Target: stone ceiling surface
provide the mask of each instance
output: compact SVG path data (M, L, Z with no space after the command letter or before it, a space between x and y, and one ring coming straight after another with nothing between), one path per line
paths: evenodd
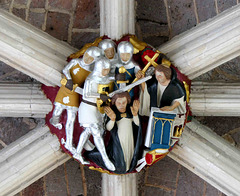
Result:
M81 48L86 42L90 42L99 36L99 5L98 0L31 0L0 0L0 7L9 11L40 29L59 39L67 42L77 48ZM239 3L238 0L142 0L136 2L136 33L139 38L148 43L156 47L167 41L173 37L183 32ZM214 196L223 194L183 167L169 158L167 158L152 167L140 173L139 190L139 195L175 195L179 196L186 195L209 195ZM40 196L44 195L48 196L83 195L87 187L88 195L100 195L101 189L101 174L79 166L77 162L71 160L66 163L44 177L17 195L22 196ZM34 128L43 121L42 119L22 118L0 118L0 150L14 141ZM224 135L235 145L239 146L240 122L238 117L197 117L200 122L208 126L222 136ZM240 59L238 57L195 79L209 81L213 80L238 81L240 69L238 65ZM38 82L25 75L0 62L0 82Z

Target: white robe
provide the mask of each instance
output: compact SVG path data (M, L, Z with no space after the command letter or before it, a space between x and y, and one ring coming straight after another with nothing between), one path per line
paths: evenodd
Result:
M120 120L116 122L118 127L118 135L119 139L122 149L124 155L124 159L126 164L126 171L128 171L130 167L131 162L133 157L134 151L134 141L133 134L132 129L133 131L132 124L133 120L135 124L138 125L139 125L139 120L138 116L133 116L133 119L129 118L123 118ZM106 126L107 130L111 130L114 126L115 121L111 121L111 119L107 124Z
M147 89L147 85L145 82L145 88L143 92L142 91L141 89L139 99L140 103L139 114L143 116L149 116L150 114L151 109L150 106L150 94L149 94ZM172 106L175 101L177 101L181 104L180 105L172 111L178 114L185 114L186 112L186 101L184 101L184 96L181 97L181 98L173 100L173 102L171 104ZM157 93L158 99L158 103L160 103L161 99L162 96L167 86L164 86L158 83L158 88Z
M145 141L145 146L149 148L151 146L152 128L152 121L151 116L153 115L153 112L171 113L180 114L185 114L186 112L186 101L184 101L184 96L181 97L181 98L173 100L174 101L170 104L173 105L174 102L177 101L181 104L180 105L172 111L167 112L169 111L163 112L165 111L160 111L160 109L156 108L150 108L150 95L148 92L147 88L147 84L145 84L145 88L143 93L141 89L139 100L140 100L140 105L139 114L143 116L148 116L150 117L149 120L146 134ZM157 93L158 99L157 99L159 104L161 100L161 98L167 86L164 86L159 83L158 82ZM178 114L175 118L174 123L176 125L180 125L184 123L185 117L179 117Z

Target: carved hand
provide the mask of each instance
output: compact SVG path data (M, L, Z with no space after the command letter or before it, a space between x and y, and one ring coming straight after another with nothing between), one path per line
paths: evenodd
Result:
M180 105L181 104L177 101L175 101L172 106L165 106L161 108L160 109L160 110L165 111L172 111Z
M135 75L138 80L142 78L144 78L145 75L143 71L139 70L136 74L137 75ZM145 87L145 83L141 83L141 90L144 91Z
M116 115L112 109L108 106L106 106L105 108L104 106L104 111L109 118L113 121L117 120L116 119Z
M144 77L146 75L140 70L135 74L137 75L135 75L137 79L140 79Z
M160 109L160 110L165 111L172 111L173 109L173 107L171 106L165 106L161 108Z
M137 116L140 105L140 104L139 100L134 100L133 104L134 105L130 107L131 111L133 115L133 116Z

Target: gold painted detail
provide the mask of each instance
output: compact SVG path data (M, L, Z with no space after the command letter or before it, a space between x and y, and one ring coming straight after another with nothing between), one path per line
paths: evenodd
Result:
M174 119L161 118L155 117L153 116L154 119L159 120L174 121Z
M164 58L162 60L162 64L166 66L166 67L170 67L171 66L171 62L168 60ZM161 52L158 50L155 51L160 54Z
M184 87L186 91L186 98L188 104L190 100L190 94L189 85L184 81L183 80Z
M97 108L101 114L104 114L104 108L102 107L103 101L99 98L97 98L96 105L97 103Z
M72 91L67 88L63 85L62 85L58 91L57 96L56 94L55 102L57 102L64 105L69 106L75 107L79 107L80 102L79 98L79 94L74 91Z
M117 81L117 84L128 83L129 83L129 80L125 80L127 81ZM129 92L131 90L130 88Z
M127 116L127 114L126 113L122 113L120 116L123 118L126 118Z
M111 91L109 90L112 89L112 85L114 84L110 83L108 84L100 84L99 83L97 92L100 94L104 94L109 95L107 94ZM111 100L109 98L106 102L105 104L100 98L97 98L96 105L97 103L97 107L99 111L99 112L103 114L104 113L104 109L103 104L108 105L110 105Z
M145 73L150 66L153 65L155 67L158 65L155 61L158 56L159 56L160 52L160 51L157 50L157 53L155 53L152 59L147 55L144 56L144 57L148 62L146 66L142 69L142 73L145 74ZM139 79L135 78L132 83L136 82L136 81ZM129 92L131 89L128 91Z
M109 93L112 92L113 92L114 86L114 82L113 81L108 84L109 86Z
M94 42L85 44L80 50L75 53L70 55L69 57L72 59L81 57L89 47L94 46L98 46L98 44L102 41L102 37L98 37L100 38L97 38Z
M61 85L65 86L67 83L67 79L66 78L62 78L60 82L61 84Z
M153 57L151 58L147 55L144 56L144 57L148 62L146 66L144 67L143 71L145 72L148 68L149 67L152 65L155 67L158 65L155 61L159 55L159 53L155 53Z
M102 173L112 174L108 171L106 170L104 170L101 168L96 168L92 166L90 166L89 169L101 172Z
M156 150L163 150L161 149L155 149L147 153L152 155L152 163L147 165L150 165L156 161L162 158L164 157L162 157L156 158L157 155L166 155L170 152L162 153L157 153ZM167 149L162 149L165 150Z
M83 68L78 64L74 65L70 70L70 73L74 84L78 84L80 86L83 84L87 77L90 73L90 71L88 71Z
M134 47L133 50L134 48L133 53L134 54L140 53L139 52L139 50L138 49Z
M119 73L121 74L126 73L131 77L133 76L127 71L127 69L123 66L122 65L119 69ZM117 81L117 84L125 83L129 83L129 80L125 80L127 81Z
M128 72L126 68L123 66L122 65L119 69L119 73L125 73L125 72L131 77L133 76L129 73L131 72Z
M67 79L66 78L62 78L60 82L61 84L61 85L65 86L67 83ZM72 92L76 91L75 90L78 86L78 84L74 84L73 87L73 88Z
M164 66L168 68L171 66L171 62L168 60L164 58L162 60L162 65L166 65Z
M125 73L127 71L125 67L123 66L122 65L119 69L119 73Z
M173 136L176 137L180 137L182 133L183 128L181 127L176 127L176 131L175 129L174 132Z
M108 93L110 89L110 84L99 84L98 87L97 93L102 94L108 94Z
M138 52L143 50L147 45L147 43L140 41L135 35L131 35L130 38L130 43L133 45L134 49L134 54L137 54Z
M132 75L130 74L131 73L126 70L126 72L132 79Z

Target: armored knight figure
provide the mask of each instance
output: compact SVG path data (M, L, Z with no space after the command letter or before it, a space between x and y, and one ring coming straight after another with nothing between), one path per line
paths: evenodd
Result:
M115 89L118 89L123 87L130 83L135 79L135 75L140 69L140 68L137 63L133 60L132 59L134 49L132 44L126 41L121 41L123 42L120 42L117 49L118 53L118 58L119 60L117 64L116 63L116 68L115 72L116 76L115 86L114 84ZM131 97L132 99L133 97L133 88L129 93Z
M61 81L62 86L60 88L55 99L54 105L55 106L52 117L49 122L59 130L62 129L62 125L59 121L63 110L67 109L67 120L65 129L66 133L66 141L62 138L61 142L63 143L66 149L68 149L71 153L75 153L75 149L72 144L74 123L80 102L79 98L79 94L74 91L77 86L81 86L84 82L87 77L91 72L93 68L93 64L96 60L100 58L101 54L101 50L97 47L89 47L84 54L83 58L79 59L72 59L69 64L67 64L63 70L63 74L66 76Z
M96 104L99 99L102 95L107 93L105 92L109 89L108 85L110 82L108 75L110 70L110 62L105 57L95 62L94 70L87 78L84 85L83 94L83 99L80 105L79 110L79 121L80 125L84 127L84 131L81 133L76 151L73 157L78 160L83 164L89 164L82 156L82 151L84 146L88 140L91 134L93 136L94 142L101 155L105 165L109 170L114 171L115 167L109 159L106 153L102 135L104 131L103 124L103 115L98 109Z
M115 76L115 72L116 64L118 60L118 58L116 52L116 46L115 42L110 39L105 39L100 42L98 46L102 51L106 58L109 59L109 60L111 64L111 69L109 75L110 77Z

